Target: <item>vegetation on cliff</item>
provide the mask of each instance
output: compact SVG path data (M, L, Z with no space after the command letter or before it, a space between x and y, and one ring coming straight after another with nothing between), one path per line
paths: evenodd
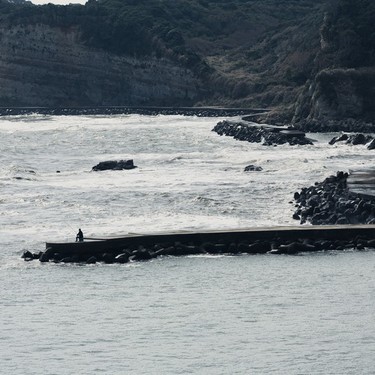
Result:
M77 28L85 44L114 54L135 56L142 58L149 56L160 58L164 57L192 70L207 85L207 95L202 101L206 104L218 104L236 106L282 107L283 113L279 120L290 121L296 110L296 121L325 111L320 109L312 109L316 103L315 98L327 94L326 107L343 105L335 103L339 88L331 83L339 81L343 75L350 76L353 90L366 92L364 96L374 95L372 70L375 60L375 3L371 0L282 0L254 0L250 1L232 0L90 0L83 6L79 5L57 6L51 4L40 6L29 4L10 4L4 0L0 0L0 20L4 25L27 24L43 24L64 29ZM367 115L370 100L363 101L358 116ZM315 87L314 92L307 90L313 81ZM335 77L333 69L339 70ZM336 111L338 116L345 114Z

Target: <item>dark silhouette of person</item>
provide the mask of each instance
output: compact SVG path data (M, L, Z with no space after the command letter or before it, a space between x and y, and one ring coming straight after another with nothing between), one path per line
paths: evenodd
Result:
M79 230L76 236L76 242L83 242L84 240L83 233L79 227Z

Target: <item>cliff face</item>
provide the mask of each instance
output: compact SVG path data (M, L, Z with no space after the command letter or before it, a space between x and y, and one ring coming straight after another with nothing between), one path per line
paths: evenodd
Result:
M375 103L375 28L373 21L375 14L375 3L359 0L354 4L346 0L336 0L331 2L331 7L325 16L320 29L320 49L315 58L313 73L311 78L306 82L305 87L296 104L294 122L298 122L302 120L323 122L329 120L340 120L350 118L361 121L372 121L375 114L374 101Z
M303 119L323 121L328 119L337 120L348 118L357 119L365 121L371 121L375 113L373 104L375 99L375 68L344 69L326 69L319 72L313 81L306 85L306 88L299 98L297 102L294 121L297 122Z
M179 66L170 60L149 57L135 58L117 55L104 50L88 47L82 43L80 32L74 27L65 29L38 24L33 25L16 25L12 27L0 27L0 106L69 106L100 105L167 105L192 103L200 99L203 84L190 70Z
M322 8L327 0L254 0L247 2L236 0L231 2L207 0L151 0L145 1L123 0L90 0L83 6L58 7L49 5L39 7L29 4L10 4L4 0L0 0L0 106L15 105L67 106L98 105L213 105L255 107L291 106L309 74L319 43L318 29L322 18Z

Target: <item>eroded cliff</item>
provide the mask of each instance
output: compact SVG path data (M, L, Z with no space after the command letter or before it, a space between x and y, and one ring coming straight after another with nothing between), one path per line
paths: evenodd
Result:
M351 119L361 122L372 122L375 114L375 29L373 21L375 16L375 3L364 0L359 0L355 3L344 0L332 1L331 6L325 15L320 31L320 49L315 58L313 73L310 79L306 83L303 91L297 100L295 108L294 122L313 122L340 121L344 119Z
M153 104L158 105L184 104L196 102L201 96L202 84L192 71L165 58L158 58L147 56L139 58L118 55L104 50L87 46L83 42L78 28L74 27L69 28L53 27L43 24L21 25L10 27L0 27L0 106L16 105L41 106L127 105Z

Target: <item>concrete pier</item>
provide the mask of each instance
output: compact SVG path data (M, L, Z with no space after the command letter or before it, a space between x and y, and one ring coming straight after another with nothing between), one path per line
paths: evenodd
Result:
M214 230L198 232L179 231L175 232L161 233L130 234L120 237L103 238L97 239L92 238L84 242L46 243L46 250L43 256L49 260L74 258L78 261L85 261L91 257L98 259L103 259L104 255L109 253L115 256L125 253L130 257L141 250L143 254L147 253L150 258L160 255L186 255L207 253L212 254L235 254L242 253L257 254L261 253L290 254L307 251L336 250L342 250L346 248L356 248L375 247L375 225L328 225L324 226L273 227L267 228L250 228L226 230Z
M159 232L149 233L131 233L116 237L107 237L103 236L99 238L91 237L83 242L70 242L58 243L46 242L46 248L52 246L56 247L69 245L84 247L85 246L92 246L103 242L119 244L127 244L132 245L140 243L149 244L156 242L170 241L173 242L178 241L182 242L197 241L201 242L223 240L227 241L256 240L270 240L274 238L279 238L291 240L295 240L299 238L306 238L317 239L322 238L336 240L353 238L360 235L373 237L375 240L375 225L327 225L317 226L308 225L304 226L286 226L264 227L256 227L224 230L190 231Z

